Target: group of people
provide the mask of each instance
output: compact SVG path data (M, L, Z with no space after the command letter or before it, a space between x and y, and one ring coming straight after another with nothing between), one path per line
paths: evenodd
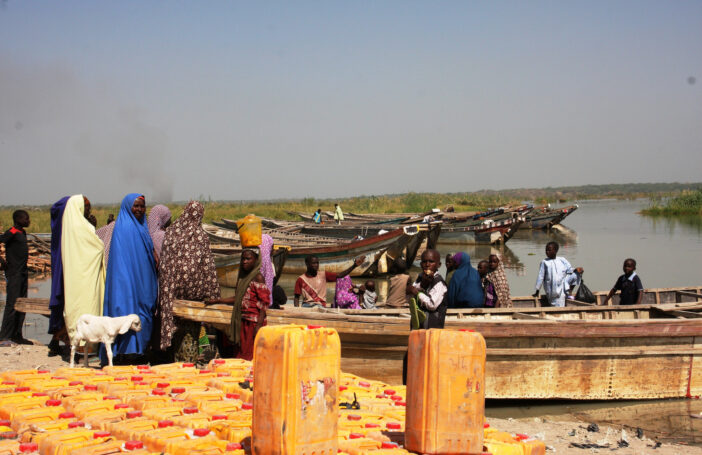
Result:
M344 215L341 208L338 204L334 204L334 213L333 218L337 224L341 224L344 219ZM320 224L323 222L322 215L322 209L318 208L314 213L312 218L315 224Z

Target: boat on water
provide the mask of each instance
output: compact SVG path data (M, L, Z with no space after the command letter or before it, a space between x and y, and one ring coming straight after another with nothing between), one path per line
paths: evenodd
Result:
M448 311L445 328L451 330L475 330L485 336L487 347L486 380L486 398L513 399L634 400L702 396L702 286L681 288L647 289L641 305L593 305L576 302L564 308L540 306L540 300L532 297L513 297L514 308L453 309ZM406 309L353 310L295 308L288 304L284 310L268 310L268 325L302 324L323 326L336 329L341 339L342 370L391 384L401 383L402 365L409 334L409 315ZM207 323L221 328L231 323L230 305L205 305L201 302L177 300L174 305L174 314L179 318ZM17 304L20 311L49 314L48 299L20 299ZM597 292L601 302L607 292Z
M441 235L438 243L445 244L451 244L476 245L481 244L486 245L505 244L516 232L524 221L523 216L506 216L496 221L491 219L482 220L481 222L467 225L455 224L446 224L442 225Z
M521 229L534 229L547 230L560 223L577 209L578 204L556 209L550 209L545 207L533 210L526 215L525 222L521 225Z

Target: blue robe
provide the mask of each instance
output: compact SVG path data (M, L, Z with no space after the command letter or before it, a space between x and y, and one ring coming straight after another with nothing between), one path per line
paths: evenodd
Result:
M52 205L50 210L51 222L51 290L49 307L51 312L49 320L49 324L48 333L53 334L58 332L65 326L63 313L64 307L63 266L61 252L61 246L62 224L63 214L69 197L64 197Z
M117 317L136 313L141 321L141 331L136 333L130 330L126 334L118 336L112 346L113 354L143 354L148 345L152 331L154 309L157 301L158 286L155 260L153 255L154 247L147 226L147 215L140 221L136 219L131 210L133 203L141 194L131 193L123 199L118 217L115 223L110 248L105 289L104 309L102 313L106 316ZM104 348L100 353L104 360Z
M484 294L479 273L470 263L470 257L467 253L461 252L458 267L454 272L449 285L448 294L448 304L449 308L478 308L484 306Z

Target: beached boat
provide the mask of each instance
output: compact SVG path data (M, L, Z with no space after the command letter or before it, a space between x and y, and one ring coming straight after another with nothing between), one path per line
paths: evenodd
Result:
M521 225L521 229L538 229L547 230L560 223L577 209L578 205L574 205L557 209L549 209L545 208L539 209L535 209L526 215L526 221Z
M524 222L524 218L520 216L515 217L509 216L496 221L490 219L484 220L478 224L474 224L465 226L452 224L446 224L442 226L441 235L439 239L439 243L444 244L483 244L490 245L502 243L506 243L514 234L518 230L520 225Z

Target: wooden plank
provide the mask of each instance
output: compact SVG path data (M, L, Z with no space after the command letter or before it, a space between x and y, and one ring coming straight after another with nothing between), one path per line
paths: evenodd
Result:
M698 299L702 299L702 294L693 292L682 291L676 290L675 293L680 296L683 296L694 297Z
M543 318L531 314L521 313L514 313L512 317L517 320L544 320Z

